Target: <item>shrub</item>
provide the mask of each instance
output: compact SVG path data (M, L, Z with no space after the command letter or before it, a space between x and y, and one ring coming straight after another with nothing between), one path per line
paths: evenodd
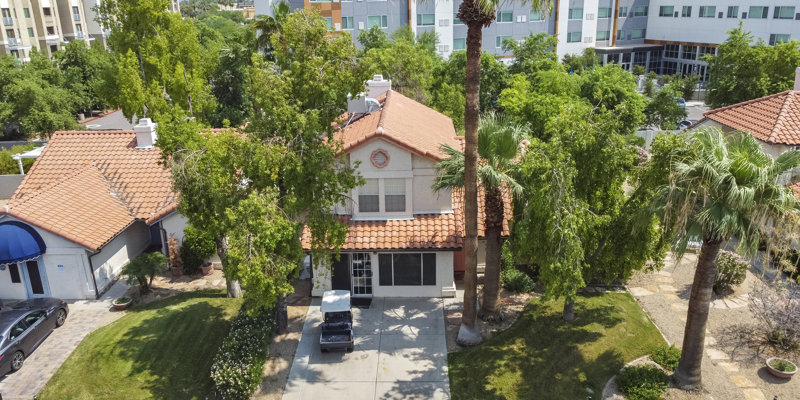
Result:
M654 351L651 355L651 359L658 364L667 370L674 371L678 364L681 356L681 350L673 346L662 345Z
M647 366L635 366L626 368L617 376L616 381L621 392L630 400L658 400L662 398L662 394L668 387L668 376L664 372L653 366L645 365Z
M515 265L513 254L510 241L507 240L503 242L501 249L501 270L510 269L514 269Z
M717 259L717 272L713 288L715 293L722 295L731 292L733 287L739 285L744 282L749 264L749 262L737 254L729 251L721 250Z
M180 249L180 256L183 261L184 272L190 275L198 272L200 266L216 252L216 245L213 238L205 231L190 225L184 229L184 239Z
M122 269L122 274L126 276L128 283L135 283L139 285L141 293L146 293L149 289L155 275L164 269L167 265L167 259L165 255L160 252L153 252L149 253L143 253L136 257Z
M31 150L36 147L33 143L26 145L16 145L11 147L11 149L6 149L0 150L0 175L7 175L20 174L19 169L18 162L13 159L13 155ZM36 159L22 159L23 167L26 173L35 160Z
M170 266L174 273L178 275L183 274L183 263L182 259L179 254L178 244L174 236L174 234L170 234L168 239L169 251L169 262Z
M754 315L764 323L759 325L764 331L766 337L769 341L786 350L794 350L800 348L800 290L796 284L789 282L779 282L771 286L760 284L756 285L750 293L750 308Z
M215 387L217 395L224 400L247 400L262 381L263 367L268 355L269 345L274 326L271 311L261 309L252 315L242 311L234 318L230 331L214 357L210 375Z
M520 293L531 292L534 288L534 281L526 274L516 269L506 269L502 271L500 276L503 287L513 292Z
M790 362L786 360L780 359L776 359L769 362L770 366L775 369L782 372L792 372L796 370L796 366Z

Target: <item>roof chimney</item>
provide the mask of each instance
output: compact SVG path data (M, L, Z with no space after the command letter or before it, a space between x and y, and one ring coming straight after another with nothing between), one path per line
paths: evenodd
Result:
M373 76L373 79L367 81L367 97L376 98L382 94L388 92L391 88L391 80L384 80L382 75L377 74Z
M800 67L797 67L795 73L794 90L796 91L800 91Z
M153 148L157 139L156 128L157 130L157 123L152 122L152 120L148 118L143 118L139 120L137 125L133 128L136 135L137 149L148 149Z

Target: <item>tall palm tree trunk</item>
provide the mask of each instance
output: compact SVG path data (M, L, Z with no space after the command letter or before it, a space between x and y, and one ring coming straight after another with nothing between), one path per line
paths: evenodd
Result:
M480 17L485 14L476 0L469 0L462 3L459 8L459 17L468 26L467 39L465 89L465 140L464 199L463 203L464 211L465 235L464 247L465 253L464 306L462 317L462 322L457 338L457 343L464 345L473 345L479 343L482 339L477 324L477 166L478 154L477 150L479 113L480 72L481 68L480 62L482 41L482 28L485 23Z
M695 273L691 291L683 342L681 358L673 378L675 382L680 388L688 390L697 390L702 388L701 368L704 346L706 327L714 282L716 274L716 259L722 244L721 240L704 237Z
M225 268L228 262L227 253L228 255L228 242L225 236L215 238L217 250L223 269L223 275L225 272ZM234 298L238 298L242 297L242 291L238 280L226 278L227 297Z
M501 240L503 217L504 219L504 205L501 191L497 188L493 188L489 189L485 188L485 224L486 254L482 305L479 315L484 321L492 321L501 319L502 315L499 313L498 306L500 286L501 254L502 238Z

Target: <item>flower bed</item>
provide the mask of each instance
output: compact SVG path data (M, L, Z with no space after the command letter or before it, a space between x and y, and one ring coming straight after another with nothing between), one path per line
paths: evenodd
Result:
M215 389L220 398L228 400L248 399L262 381L263 367L269 353L269 345L274 327L272 312L268 310L259 310L254 316L241 311L234 319L230 332L223 342L214 358L213 364L211 368L211 378L214 383Z

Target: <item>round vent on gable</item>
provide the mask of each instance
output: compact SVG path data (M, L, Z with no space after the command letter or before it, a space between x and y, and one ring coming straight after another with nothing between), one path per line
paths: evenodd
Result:
M389 164L389 155L385 150L381 149L377 149L372 153L370 158L371 162L374 166L378 168L382 168Z

